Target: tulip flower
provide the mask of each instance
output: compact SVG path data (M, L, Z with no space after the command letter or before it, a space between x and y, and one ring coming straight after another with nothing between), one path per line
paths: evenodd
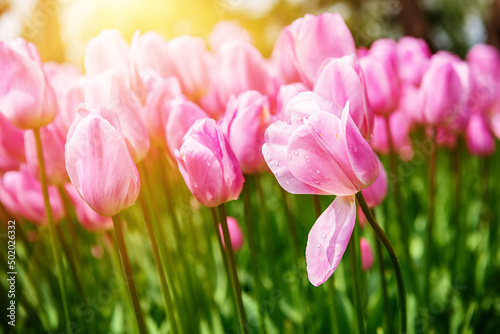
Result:
M329 60L324 63L318 75L314 88L314 92L334 102L339 105L345 105L348 100L351 107L349 107L350 115L364 137L369 138L373 128L373 112L369 109L367 101L364 76L357 60L356 56L345 56L343 57Z
M381 161L377 157L379 173L375 181L371 185L366 188L362 190L362 192L367 204L371 209L381 204L385 197L387 193L388 187L388 183L387 174L383 165Z
M481 114L473 114L470 118L467 126L466 133L466 141L467 147L470 153L474 155L483 156L491 155L495 150L495 140L492 134L489 129L485 119Z
M423 77L419 93L419 110L418 119L425 124L433 126L442 126L452 123L464 107L468 97L469 91L468 74L464 73L461 67L465 64L450 54L441 51L432 56L429 67Z
M89 231L94 232L98 232L106 230L109 230L113 228L113 223L111 217L104 217L100 215L91 208L82 198L78 193L73 185L70 183L65 185L65 189L75 209L75 211L78 221L83 227Z
M222 124L222 128L228 139L229 143L239 162L242 170L244 174L255 174L266 170L266 164L262 154L262 146L264 143L264 133L267 127L270 123L269 102L268 98L255 91L248 91L232 99L228 102L226 112Z
M62 185L68 181L64 158L64 149L66 141L66 135L53 123L40 129L40 135L42 144L45 170L48 184L57 185ZM25 148L27 167L32 174L34 176L39 179L39 172L38 159L34 134L32 131L26 131L24 135Z
M429 47L423 39L418 39L407 35L399 40L396 47L398 74L402 83L412 85L417 87L420 85L422 78L428 67L431 54Z
M85 103L90 106L102 106L114 108L119 119L120 123L127 146L135 162L140 162L145 158L149 150L150 146L149 136L145 125L142 119L142 106L138 99L117 75L110 71L106 71L89 79L85 92Z
M208 207L215 207L228 201L237 199L242 189L244 180L239 164L221 128L213 119L205 118L197 120L183 138L181 149L175 151L175 156L181 173L185 181L187 186L195 198L202 204Z
M342 56L356 53L356 48L352 35L339 13L324 13L317 16L307 14L302 18L296 20L282 30L280 40L275 47L274 54L277 63L280 68L283 58L283 65L288 67L281 73L290 73L289 68L290 64L294 64L295 68L303 83L309 87L313 86L318 71L323 61L329 58L337 58Z
M36 129L44 126L52 122L56 116L57 110L55 95L44 73L40 56L34 44L27 42L21 38L8 41L0 41L0 73L2 73L2 79L0 85L0 112L13 124L19 128L24 129Z
M390 134L392 142L393 150L398 153L404 160L408 160L412 158L413 154L412 144L410 138L411 123L407 114L400 109L389 115ZM374 151L383 154L388 154L390 150L387 126L385 118L380 116L375 116L373 134L369 142Z
M242 248L244 239L241 229L237 221L234 217L228 216L227 219L227 223L230 237L232 246L234 251L238 251ZM224 241L222 226L220 224L219 227L219 232L223 246L225 246Z
M58 107L59 111L54 122L66 135L72 123L76 116L76 112L79 105L85 101L85 97L84 96L88 78L86 77L80 77L67 83L57 94Z
M472 109L476 112L482 112L487 113L496 101L500 86L500 55L497 49L492 46L481 44L477 44L471 48L467 54L467 62L470 68L471 92L470 104Z
M360 249L361 257L362 269L365 271L369 270L373 265L374 261L374 255L371 247L367 239L366 239L362 237L360 239Z
M218 50L225 42L235 40L250 44L252 43L252 37L248 31L241 27L238 23L233 21L223 20L215 24L210 33L208 37L208 41L211 49L214 50Z
M237 95L249 90L255 90L265 95L274 96L277 91L268 69L268 65L263 57L260 53L253 45L239 41L228 41L218 50L216 58L216 83L221 101L227 101L231 95Z
M276 114L279 119L282 120L287 117L285 114L286 108L286 104L294 97L300 93L308 91L307 87L303 83L297 82L299 83L294 83L286 85L282 85L279 90L277 97L277 110Z
M138 196L140 188L140 181L137 168L128 149L121 131L120 121L114 109L102 107L93 110L82 105L78 111L78 115L69 131L65 151L66 168L70 179L79 194L92 209L102 216L113 216L134 204Z
M22 164L26 161L24 150L25 145L24 142L24 131L15 126L0 112L0 175L4 172L10 170L18 170Z
M325 282L338 266L349 241L354 226L356 211L354 195L374 182L378 174L378 160L352 119L349 114L349 103L343 109L313 93L304 92L298 95L287 104L287 109L290 109L290 119L283 121L277 121L270 125L266 132L266 142L263 147L264 158L280 184L288 192L302 194L336 194L336 198L317 220L309 234L306 250L307 271L312 284L317 286Z
M0 202L15 216L21 216L34 223L40 225L46 225L48 222L44 204L41 184L23 165L19 171L7 171L0 180ZM49 200L55 222L60 221L64 216L64 212L61 200L55 186L48 187Z

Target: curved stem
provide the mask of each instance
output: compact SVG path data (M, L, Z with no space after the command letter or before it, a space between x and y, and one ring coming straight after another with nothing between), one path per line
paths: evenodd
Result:
M237 309L240 326L241 333L248 333L248 323L246 314L243 303L241 287L239 281L237 273L233 249L229 233L227 222L227 217L224 204L222 204L218 207L219 209L219 213L221 220L221 224L223 232L224 240L224 246L227 257L229 269L229 273ZM219 234L218 227L215 233Z
M154 260L158 274L161 288L162 292L163 299L170 323L171 330L174 334L178 332L177 329L175 318L173 311L173 305L171 297L168 283L166 279L163 262L161 258L152 223L151 219L151 215L152 211L151 206L147 204L147 201L145 197L145 194L141 192L139 196L140 203L145 223L148 236L152 250Z
M66 291L64 283L63 276L61 253L59 249L59 245L56 238L56 229L49 198L43 154L42 144L39 129L33 129L35 140L37 153L39 172L39 176L43 195L44 205L48 223L50 241L54 258L56 263L57 277L63 305L64 316L66 323L65 327L69 333L72 333L72 328L70 321Z
M395 271L398 289L399 304L400 312L400 333L406 333L407 325L406 302L406 294L405 290L403 277L399 260L397 254L390 241L385 233L378 224L372 214L361 192L357 192L356 197L359 204L368 221L375 232L378 238L384 245L388 252Z
M138 328L140 333L147 333L146 325L144 319L133 275L129 260L123 235L123 232L121 224L122 223L118 215L112 216L112 218L120 259L123 273L127 286L132 303L135 315Z

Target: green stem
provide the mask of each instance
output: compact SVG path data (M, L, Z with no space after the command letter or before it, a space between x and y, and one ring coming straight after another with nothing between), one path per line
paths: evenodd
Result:
M72 327L70 321L68 305L66 291L64 283L61 253L59 247L56 236L56 229L51 206L50 204L48 190L42 145L39 129L33 129L35 139L39 170L39 175L44 201L44 205L48 223L50 241L53 254L56 263L57 277L63 305L64 316L67 330L70 334L72 333Z
M372 227L376 234L378 239L383 243L386 248L388 252L395 271L398 289L399 304L400 312L400 333L406 333L407 325L406 302L406 295L401 267L399 261L397 254L390 241L385 233L380 227L373 216L362 194L362 192L358 192L356 195L359 205L360 205L365 216Z
M228 262L229 268L229 274L234 295L240 326L241 333L249 333L248 327L248 323L246 314L243 303L242 297L242 293L237 273L233 249L229 233L227 222L227 217L224 204L222 204L218 207L221 220L221 224L223 232L224 240L224 246ZM217 227L216 232L218 235L219 231Z
M379 238L376 238L376 248L379 265L380 271L380 278L381 282L384 310L386 315L385 319L387 331L389 333L394 333L392 323L387 319L390 314L390 307L387 288L387 284L385 274L385 268L381 242Z
M363 311L360 291L359 272L358 268L359 263L357 253L357 247L356 228L355 228L352 235L348 245L349 251L349 256L352 275L353 286L354 302L357 315L357 321L358 333L363 334L365 333L365 329Z
M135 315L137 325L140 333L147 333L146 326L141 308L139 299L131 266L129 260L123 235L122 223L118 215L112 216L112 218L118 250L120 258L123 273L127 286L130 298L132 302L133 308Z
M318 195L312 195L314 209L316 217L317 218L319 218L322 213L321 205L320 200Z
M172 300L170 294L170 290L166 278L164 270L164 265L161 258L153 227L151 220L151 215L152 211L151 206L147 204L148 202L145 197L145 195L142 191L139 197L141 208L142 210L147 232L152 250L154 260L158 274L164 303L170 321L171 329L173 333L177 333L177 330L173 308Z
M298 261L299 257L298 240L296 228L294 222L293 216L292 216L288 201L287 192L281 187L279 187L281 191L281 194L286 217L288 223L288 227L290 234L292 245L292 247L294 254L295 257Z
M426 252L425 279L425 301L428 306L430 302L431 288L431 282L430 278L431 274L431 267L433 260L436 262L436 258L433 259L434 255L433 250L433 234L435 214L435 198L436 184L435 180L436 174L437 154L436 139L436 129L433 127L432 132L431 139L435 147L431 154L430 158L429 169L429 201L428 220L427 229Z

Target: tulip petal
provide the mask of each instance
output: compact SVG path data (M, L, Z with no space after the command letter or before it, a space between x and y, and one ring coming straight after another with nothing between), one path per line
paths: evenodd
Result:
M274 174L280 186L288 192L294 194L327 194L327 193L300 181L295 177L293 176L288 167L287 150L288 142L293 129L297 127L280 121L278 121L271 124L266 131L265 136L266 143L264 144L262 149L264 157L269 167Z
M341 121L338 117L323 111L321 111L309 117L305 124L296 129L289 139L288 156L288 163L291 173L299 180L303 182L330 194L334 194L342 196L354 195L360 190L364 188L362 183L357 179L355 174L350 166L349 158L346 151L347 146Z
M308 276L310 281L314 286L318 286L323 283L331 276L338 266L347 247L354 227L356 215L356 208L354 196L343 197L337 196L336 198L317 220L309 233L306 249L306 259Z

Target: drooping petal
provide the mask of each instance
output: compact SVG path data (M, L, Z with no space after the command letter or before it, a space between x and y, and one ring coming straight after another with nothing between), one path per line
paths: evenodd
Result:
M356 215L356 208L354 196L343 197L338 196L323 213L315 223L309 233L306 249L306 259L308 276L310 281L314 286L318 286L323 283L331 276L338 266L347 247L354 227Z

